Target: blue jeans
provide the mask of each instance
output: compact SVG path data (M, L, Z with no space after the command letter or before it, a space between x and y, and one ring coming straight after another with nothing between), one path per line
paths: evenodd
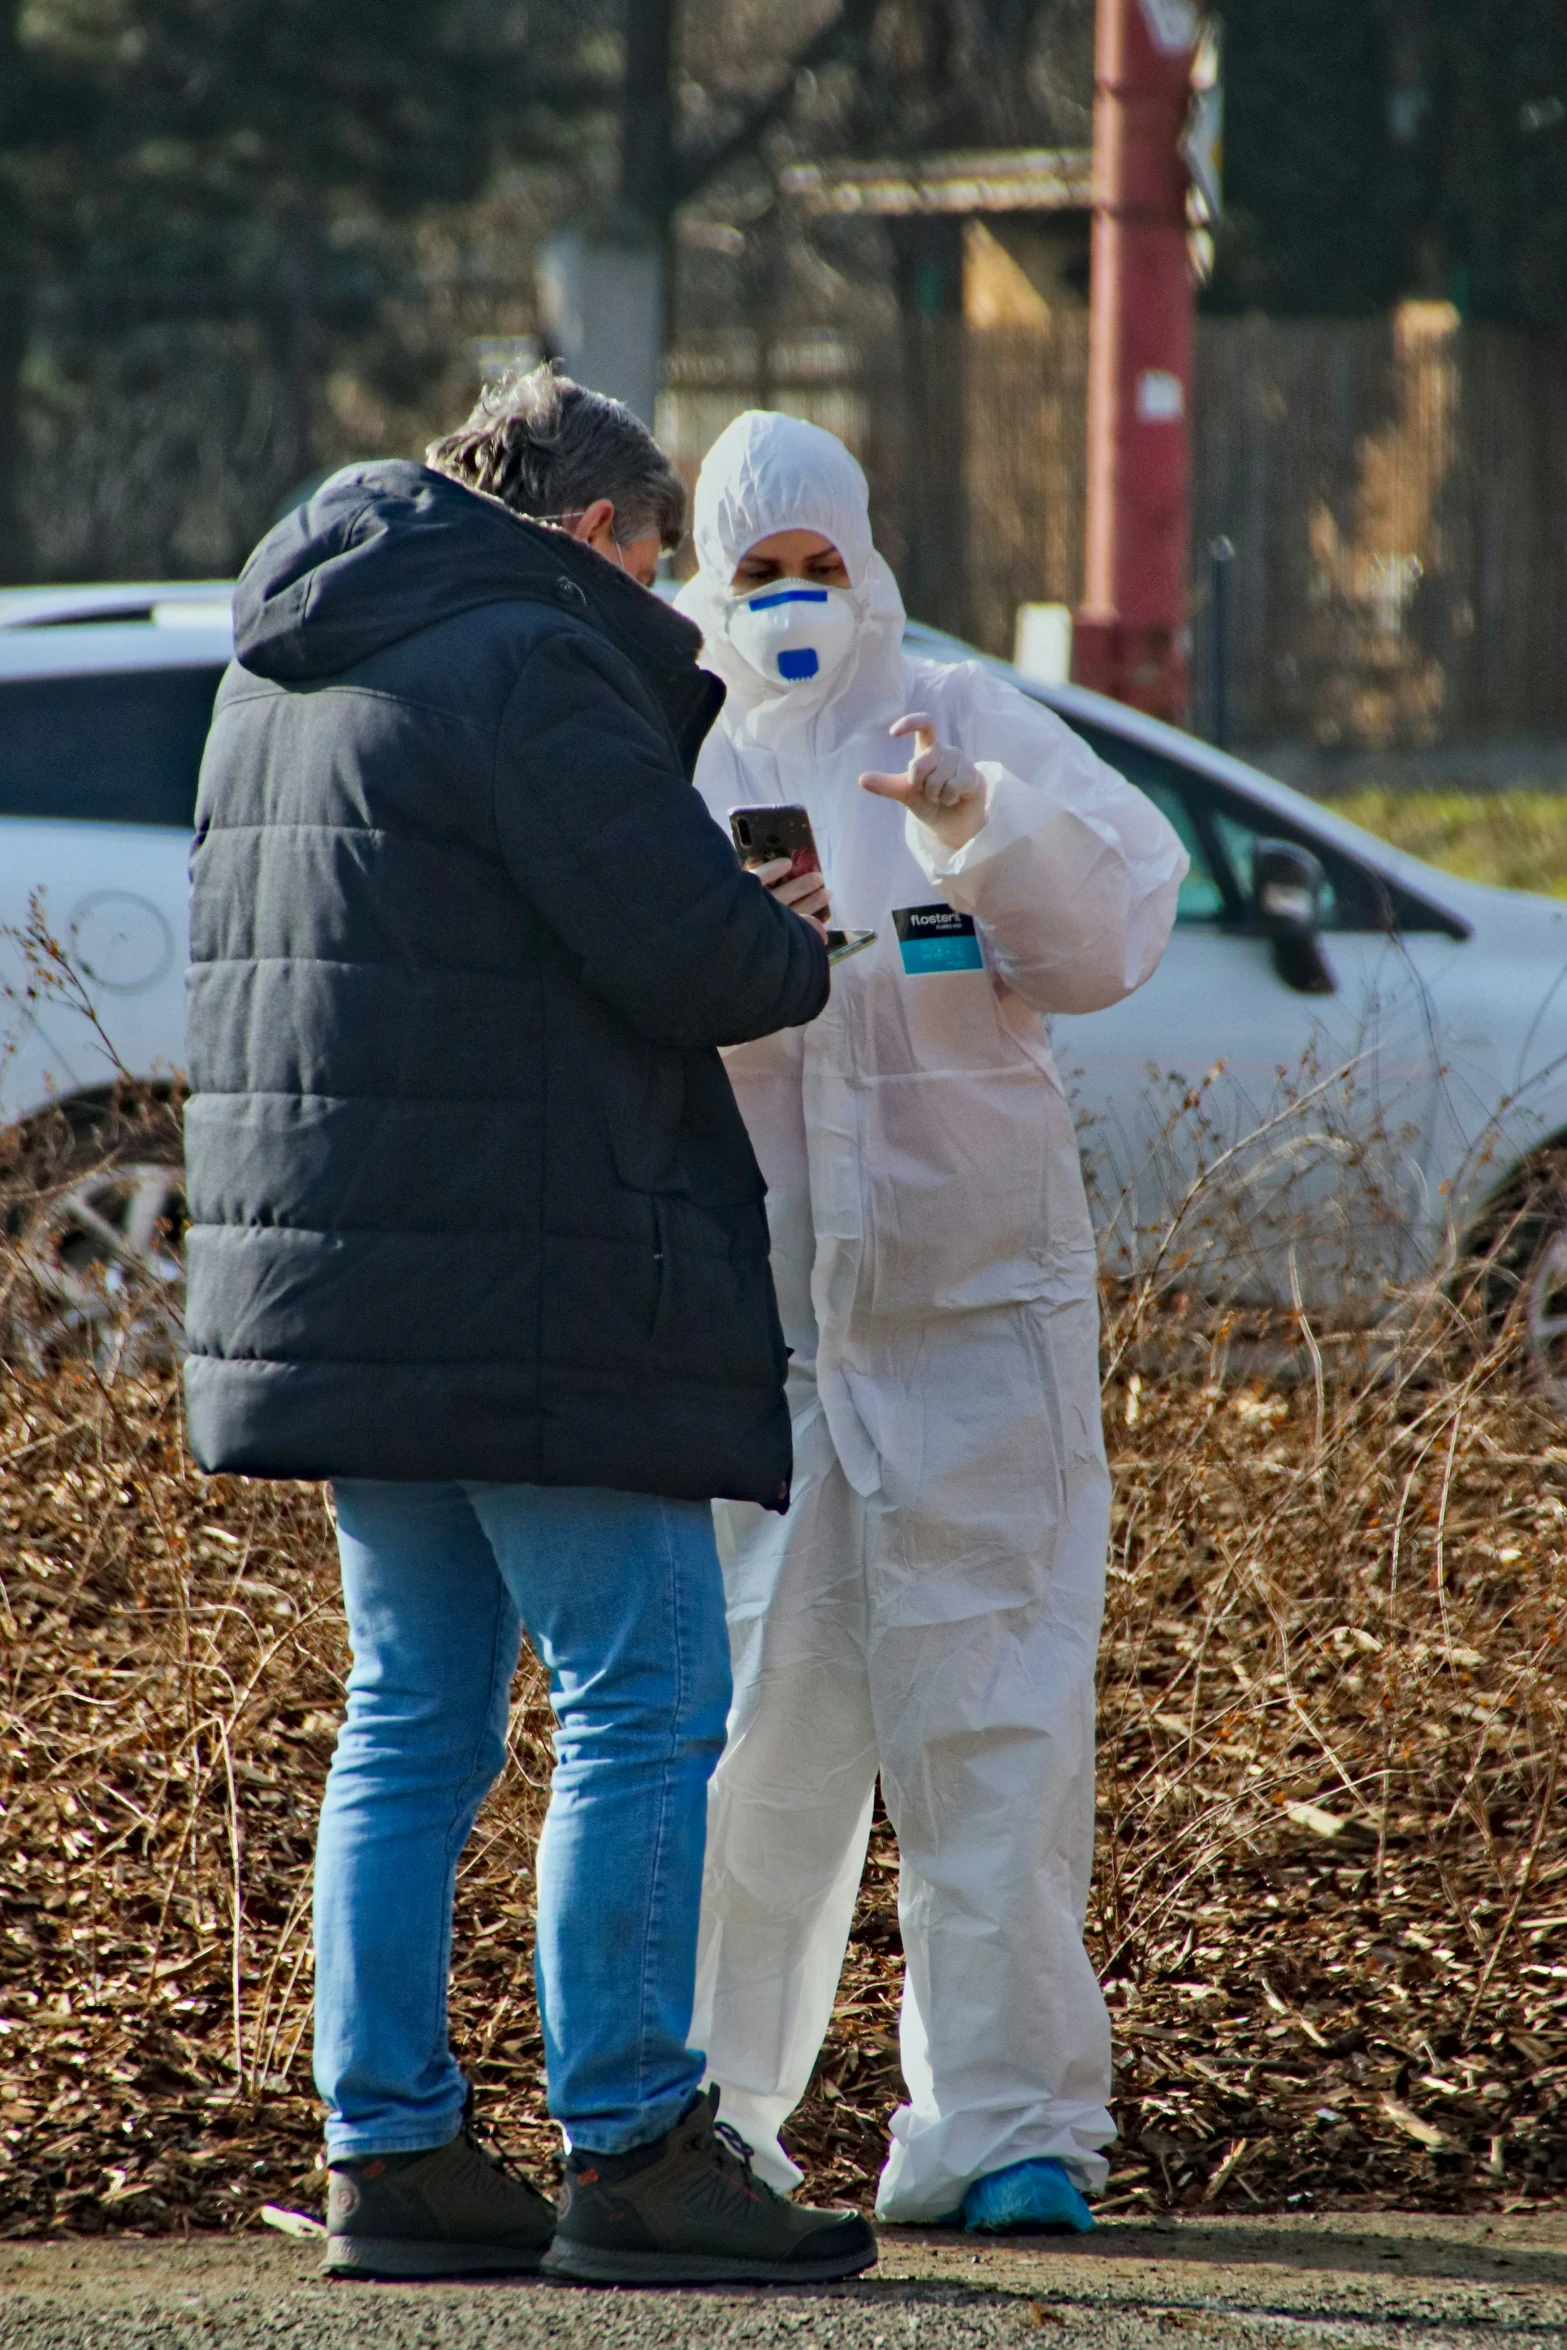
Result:
M722 1585L708 1505L588 1488L343 1481L335 1486L343 1585L353 1659L346 1715L326 1789L315 1865L316 2085L328 2108L327 2145L332 2158L435 2147L457 2135L467 2089L447 2041L447 1993L456 1866L481 1801L499 1773L522 1627L547 1671L556 1724L552 1796L537 1859L536 1969L551 2111L574 2145L610 2154L653 2139L674 2123L701 2085L704 2057L689 2048L707 1784L723 1743L731 1683Z

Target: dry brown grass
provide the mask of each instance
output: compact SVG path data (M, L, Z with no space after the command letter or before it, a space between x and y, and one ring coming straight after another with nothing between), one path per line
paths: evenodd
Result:
M1520 2203L1567 2190L1567 1818L1559 1775L1567 1688L1567 1442L1514 1361L1436 1293L1405 1316L1398 1355L1290 1316L1263 1331L1271 1353L1237 1350L1238 1316L1200 1318L1182 1299L1133 1288L1107 1298L1106 1423L1118 1491L1101 1701L1101 1840L1092 1930L1117 2022L1119 2144L1108 2204ZM177 1385L167 1373L17 1347L0 1371L0 2147L0 2230L242 2225L265 2199L308 2204L321 2188L308 2068L308 1860L345 1666L330 1525L318 1490L195 1476L182 1450ZM531 1860L548 1778L548 1721L531 1671L518 1685L509 1770L462 1865L453 2030L497 2132L542 2168L552 2159L530 1978ZM818 2190L867 2199L896 2089L896 1852L879 1824L833 2033L792 2136ZM1270 1360L1268 1384L1233 1366Z

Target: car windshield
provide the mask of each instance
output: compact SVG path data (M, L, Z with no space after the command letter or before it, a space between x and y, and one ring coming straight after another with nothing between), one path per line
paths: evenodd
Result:
M0 816L191 828L193 823L198 771L222 667L202 665L0 680Z

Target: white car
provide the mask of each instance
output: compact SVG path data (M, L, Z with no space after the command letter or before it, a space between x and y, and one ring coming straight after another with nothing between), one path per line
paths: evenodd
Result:
M1052 1023L1056 1059L1077 1103L1101 1232L1124 1263L1158 1261L1173 1279L1314 1305L1426 1271L1544 1181L1513 1254L1540 1368L1554 1380L1567 1371L1567 1190L1552 1175L1567 1147L1567 902L1465 883L1400 853L1251 767L1178 730L1081 689L1016 681L1063 717L1167 812L1192 855L1174 936L1155 979L1114 1010ZM188 846L198 763L213 694L231 649L228 585L201 583L0 593L0 976L14 992L0 1012L12 1049L0 1072L0 1122L26 1121L53 1103L89 1115L122 1064L144 1078L172 1078L182 1061ZM77 1255L112 1252L106 1233L122 1234L129 1264L145 1270L154 1227L167 1231L168 1181L148 1171L100 1189L77 1220ZM28 1003L18 943L33 892L82 981L93 1015L58 996ZM967 647L911 623L910 646L944 657L971 657Z
M232 650L230 582L0 591L0 1126L32 1126L56 1143L62 1110L92 1159L94 1130L122 1071L172 1086L184 1059L184 976L188 953L188 861L198 767L217 686ZM178 1301L181 1210L176 1128L170 1122L108 1168L75 1179L26 1235L33 1274L49 1304L26 1324L31 1335L100 1327L115 1347L125 1339L117 1298L127 1287ZM74 982L27 941L35 909L75 975ZM160 1342L157 1320L137 1334Z

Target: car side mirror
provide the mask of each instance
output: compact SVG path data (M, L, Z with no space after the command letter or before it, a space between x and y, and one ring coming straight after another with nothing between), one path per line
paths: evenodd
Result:
M1336 978L1322 950L1319 933L1326 880L1321 862L1308 850L1288 841L1260 839L1255 844L1252 861L1252 890L1254 915L1262 933L1272 941L1274 966L1285 983L1298 992L1319 994L1336 992Z

